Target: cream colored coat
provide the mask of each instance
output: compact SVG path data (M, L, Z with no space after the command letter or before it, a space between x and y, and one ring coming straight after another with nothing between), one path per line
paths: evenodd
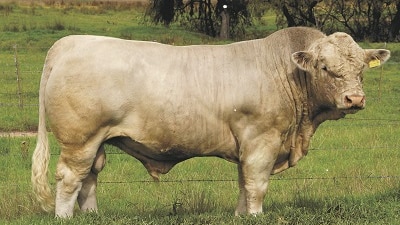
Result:
M309 141L319 124L328 119L338 119L349 113L353 113L365 107L365 97L362 87L362 73L370 61L382 64L391 56L388 50L362 50L348 34L338 33L327 36L316 30L308 28L289 28L277 32L263 39L247 41L218 46L207 45L179 47L149 42L123 40L114 38L94 36L68 36L56 42L48 52L41 80L39 98L40 102L38 143L33 156L32 175L33 188L44 209L51 210L53 202L47 179L49 152L45 122L46 115L52 130L62 149L56 172L57 187L55 203L55 212L57 217L69 217L73 215L73 208L77 199L82 210L97 210L95 190L97 183L97 175L105 165L104 143L117 146L142 162L152 177L158 179L160 173L166 173L176 164L191 157L202 156L217 156L238 164L240 194L235 214L254 214L262 212L262 204L267 188L269 176L295 165L307 152Z

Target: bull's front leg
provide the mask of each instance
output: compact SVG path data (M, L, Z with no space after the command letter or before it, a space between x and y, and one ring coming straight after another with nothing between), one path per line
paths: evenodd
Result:
M238 166L238 178L239 190L239 194L238 203L235 212L235 216L237 216L248 213L247 212L247 202L246 197L245 182L243 178L243 174L242 169L240 163Z
M263 209L262 208L264 198L266 194L270 175L276 160L280 148L282 143L279 135L271 135L263 134L251 140L242 141L240 152L240 162L238 166L239 180L239 187L240 191L237 208L236 207L235 215L246 214L255 214L262 213Z

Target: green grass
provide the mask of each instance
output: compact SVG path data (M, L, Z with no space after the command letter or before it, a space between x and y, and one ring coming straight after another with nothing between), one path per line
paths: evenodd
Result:
M135 159L111 147L107 147L107 165L99 177L98 197L100 214L80 214L77 208L75 217L69 221L55 220L52 213L43 213L33 200L30 190L30 158L35 145L35 137L0 138L0 224L400 224L400 170L398 166L400 157L400 103L398 99L400 92L399 59L400 43L388 43L386 47L392 51L392 58L384 67L367 71L364 76L367 105L365 110L338 121L329 121L322 124L313 137L308 156L301 160L297 166L273 177L264 204L265 213L256 217L233 217L238 191L236 165L217 158L198 158L189 160L177 165L157 183L153 182L142 165ZM70 34L96 34L132 39L148 40L179 45L209 43L225 43L219 40L184 30L174 25L169 29L159 26L151 26L143 21L141 8L128 7L116 9L109 6L69 5L62 7L30 4L22 5L8 3L13 10L6 12L4 7L0 7L0 131L35 130L37 125L37 103L40 75L47 49L60 37ZM263 22L251 29L248 38L265 35L273 31L273 16L266 15ZM57 143L51 135L52 158L50 165L50 180L54 189L54 175L59 149ZM17 44L17 55L22 91L21 99L18 94L14 48ZM365 48L385 48L383 43L360 43ZM22 98L23 107L18 107Z
M238 192L236 181L236 165L217 158L198 158L189 160L177 165L169 174L163 176L160 183L153 182L141 164L135 159L112 148L107 148L108 155L107 164L99 178L98 197L100 210L99 214L82 214L78 211L68 224L123 224L127 223L132 224L263 224L267 223L276 224L394 224L400 222L400 203L399 168L390 165L397 165L400 153L396 148L378 149L369 149L369 142L353 148L351 143L344 144L338 149L311 150L308 156L300 162L298 166L278 175L272 177L268 193L264 203L265 213L261 216L236 218L233 214ZM64 224L64 221L55 221L52 214L42 213L32 199L29 182L30 177L30 155L35 138L0 138L0 179L5 182L0 183L0 221L15 224ZM329 126L318 131L312 147L318 146L323 135L325 142L336 142L338 136L342 136L340 131ZM59 149L54 139L51 138L52 153L51 170L53 175ZM54 179L52 175L50 181L54 188ZM358 135L354 135L349 141L354 141ZM30 153L25 151L27 145ZM378 176L392 176L386 178Z

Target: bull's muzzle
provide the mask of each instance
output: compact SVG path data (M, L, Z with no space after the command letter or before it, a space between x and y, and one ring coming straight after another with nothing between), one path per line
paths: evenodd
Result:
M346 95L344 100L345 106L349 109L353 108L356 109L363 109L365 106L365 95Z

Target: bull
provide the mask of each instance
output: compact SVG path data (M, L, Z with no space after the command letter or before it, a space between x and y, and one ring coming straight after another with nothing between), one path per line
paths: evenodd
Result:
M60 217L71 217L76 200L83 211L97 211L96 188L98 175L105 165L104 144L114 145L140 161L154 179L158 180L160 174L165 174L176 164L192 157L207 156L217 156L237 164L238 171L239 195L235 215L261 213L270 175L294 166L307 152L310 140L319 125L326 120L335 120L365 108L366 98L362 88L363 72L366 68L382 64L390 58L390 51L383 49L363 49L347 34L338 32L328 36L315 29L298 27L280 30L265 38L222 45L174 46L151 42L123 40L109 37L82 35L67 36L57 41L48 52L40 82L39 99L39 119L37 145L33 155L32 170L32 182L34 192L43 209L50 211L55 206L55 216ZM56 170L56 194L54 202L48 182L48 168L50 153L46 128L46 117L54 135L61 147L61 151Z

